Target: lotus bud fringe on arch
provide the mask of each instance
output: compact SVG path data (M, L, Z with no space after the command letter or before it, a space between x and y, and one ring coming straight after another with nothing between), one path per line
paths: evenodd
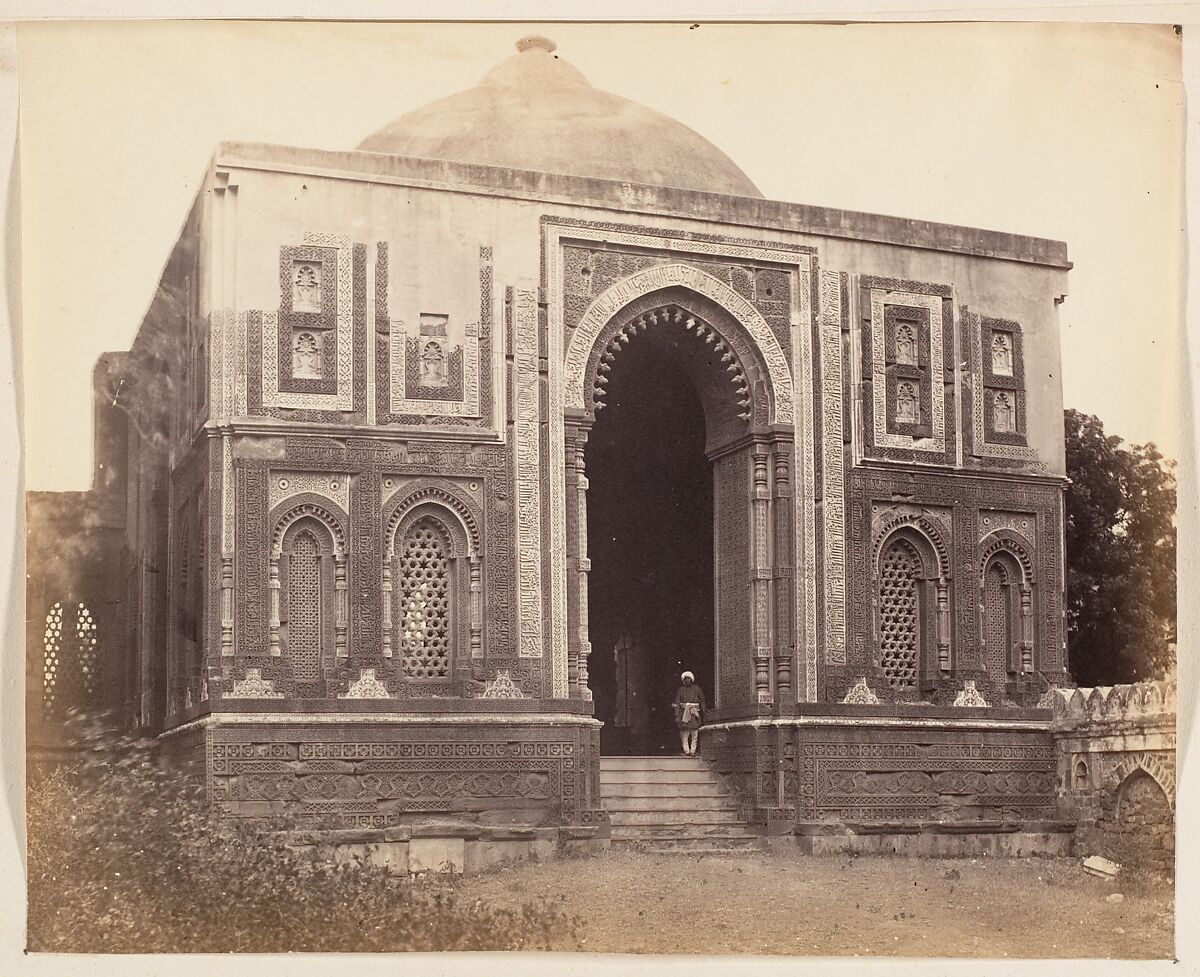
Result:
M639 315L619 328L603 349L592 389L593 409L598 412L607 406L604 398L613 364L624 346L628 345L635 336L645 332L650 326L679 325L720 354L719 360L733 385L739 409L738 419L748 422L753 418L749 384L735 352L714 328L696 317L673 305L668 305Z

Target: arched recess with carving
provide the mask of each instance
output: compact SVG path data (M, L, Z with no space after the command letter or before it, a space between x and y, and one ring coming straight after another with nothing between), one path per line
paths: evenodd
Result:
M597 333L586 359L583 409L591 416L605 407L604 396L610 370L618 366L623 352L635 344L649 343L667 348L691 379L703 406L709 451L746 433L752 426L763 427L773 423L777 413L774 381L752 334L728 310L704 296L679 286L645 294L623 306Z
M714 497L723 500L714 512L715 560L726 571L716 577L715 604L736 608L738 613L715 613L715 701L722 709L794 701L797 639L795 481L795 397L791 367L776 335L753 305L724 283L689 265L657 265L621 280L590 303L570 337L564 364L567 590L567 670L569 695L590 699L587 662L591 649L588 622L588 580L586 443L598 410L603 410L608 373L619 368L624 354L642 344L654 346L682 368L696 392L704 415L705 449L714 473ZM726 507L735 498L736 513Z
M1141 752L1124 757L1113 767L1106 779L1106 789L1118 805L1122 790L1130 777L1136 774L1144 774L1151 778L1163 792L1172 811L1175 806L1176 780L1175 773L1162 759L1151 752Z
M763 384L762 393L769 399L768 423L792 425L795 421L792 376L788 361L773 332L759 311L736 291L714 277L691 266L678 263L653 267L620 280L589 304L572 335L566 351L564 374L564 404L567 409L589 410L600 357L613 333L627 328L631 321L657 304L677 303L701 319L715 319L708 323L741 359L743 368L750 367L749 359L756 359Z
M347 655L347 516L333 501L312 493L303 493L283 501L271 514L272 531L269 558L270 621L269 654L287 658L297 683L321 682L326 668Z
M1027 541L1011 531L1001 530L986 536L981 546L979 614L983 664L992 680L1001 683L1018 674L1032 672L1035 666L1035 645L1033 619L1035 572Z
M382 636L384 657L400 657L399 674L411 681L445 682L468 675L483 655L483 592L480 517L476 505L448 486L422 482L391 503L385 511L385 532L381 587L383 607Z
M948 551L937 527L923 516L904 520L882 532L875 546L873 566L874 579L873 604L875 647L875 664L891 688L900 694L922 691L940 674L951 669L950 599Z

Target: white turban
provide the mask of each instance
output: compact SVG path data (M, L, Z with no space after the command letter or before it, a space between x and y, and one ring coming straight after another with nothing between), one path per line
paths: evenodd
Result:
M681 676L681 680L685 681L690 678L694 681L694 674L690 671L684 671Z

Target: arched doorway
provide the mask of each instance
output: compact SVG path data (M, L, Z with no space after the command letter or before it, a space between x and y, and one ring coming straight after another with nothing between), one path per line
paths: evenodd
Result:
M793 619L791 429L771 422L775 397L757 342L727 308L678 286L654 291L626 304L596 330L585 359L586 409L568 425L568 452L580 489L575 521L568 516L568 554L578 556L579 678L605 727L602 750L616 753L674 751L672 696L682 667L695 672L714 707L752 711L792 695Z
M587 439L586 462L589 475L588 533L591 572L589 582L589 629L593 650L588 667L596 717L602 721L601 749L604 754L644 755L676 751L671 702L682 668L691 670L711 701L714 675L714 621L712 472L707 456L704 410L694 382L681 360L678 334L656 331L639 337L611 361L602 409Z

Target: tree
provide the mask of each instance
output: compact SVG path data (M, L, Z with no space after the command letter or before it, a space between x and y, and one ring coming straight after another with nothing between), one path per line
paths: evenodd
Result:
M1105 434L1101 420L1074 410L1065 411L1066 469L1071 481L1066 493L1066 563L1067 617L1070 667L1075 680L1083 686L1120 684L1163 675L1174 669L1176 635L1176 494L1175 463L1161 455L1153 444L1125 446L1119 437Z

